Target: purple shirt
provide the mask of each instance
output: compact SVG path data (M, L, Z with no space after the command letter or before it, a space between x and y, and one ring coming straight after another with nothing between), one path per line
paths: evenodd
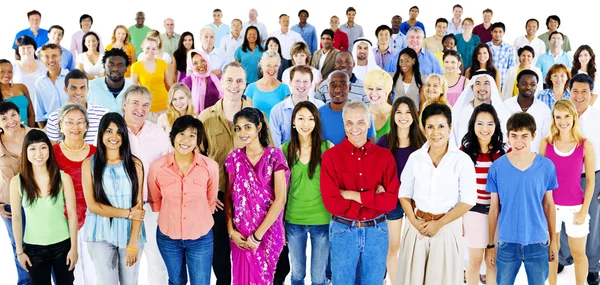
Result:
M392 152L393 155L397 166L397 170L398 178L399 179L409 157L412 152L411 148L410 147L402 148L395 148ZM377 145L386 149L389 149L389 144L387 136L388 135L384 135L377 141Z
M203 98L204 98L204 109L206 109L214 105L220 98L220 94L215 84L212 80L210 76L206 78L208 79L208 81L206 85L206 92ZM187 76L181 80L181 83L185 84L190 90L193 94L192 87L192 79L190 75ZM195 110L198 114L204 110Z

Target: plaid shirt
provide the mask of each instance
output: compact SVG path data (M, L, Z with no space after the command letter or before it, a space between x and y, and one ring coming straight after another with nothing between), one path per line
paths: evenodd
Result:
M552 109L557 100L554 94L553 95L553 91L550 87L550 89L545 89L542 91L537 95L537 99L541 100L544 103L551 109ZM565 90L563 95L561 99L566 99L570 100L570 94L569 90Z
M514 48L509 44L503 41L498 47L494 46L492 41L486 43L492 51L492 55L493 63L494 67L500 71L501 75L501 87L503 86L504 82L505 75L509 68L516 64L515 55L516 54Z

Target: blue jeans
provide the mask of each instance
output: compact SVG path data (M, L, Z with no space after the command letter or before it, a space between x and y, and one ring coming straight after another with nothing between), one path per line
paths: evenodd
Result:
M194 240L172 239L161 232L158 226L156 234L158 247L167 269L169 280L169 285L185 285L188 280L188 271L189 273L189 280L191 285L201 285L210 284L211 270L213 254L213 233L211 229L206 235Z
M355 284L356 280L360 279L362 284L368 285L375 284L381 284L386 270L386 260L388 249L388 229L386 221L377 224L372 227L365 227L363 228L344 224L331 220L329 228L329 234L331 253L332 284Z
M291 281L292 285L303 285L306 274L306 249L308 234L310 234L311 246L311 285L317 285L327 284L327 280L325 274L329 256L329 242L328 231L329 225L314 225L310 226L302 225L297 225L286 222L285 227L291 259L292 271Z
M2 217L6 227L9 238L10 239L13 251L15 264L16 265L17 273L18 277L17 282L18 285L27 285L31 283L28 272L21 267L16 255L16 247L15 242L12 225L12 219L6 219ZM25 226L25 215L22 209L22 230L24 236ZM6 211L11 213L11 209L10 205L4 205L5 212Z
M499 242L498 247L496 264L497 266L497 285L512 285L514 283L522 262L524 263L529 285L544 285L549 273L548 252L549 243L547 242L527 245L525 246L515 243Z

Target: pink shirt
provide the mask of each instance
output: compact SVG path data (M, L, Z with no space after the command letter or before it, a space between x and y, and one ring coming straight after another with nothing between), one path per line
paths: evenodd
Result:
M187 173L183 177L174 157L176 155L172 152L159 158L151 164L148 175L148 185L149 193L148 200L154 212L159 212L158 223L161 232L172 239L195 240L207 234L214 224L212 215L215 209L219 183L219 166L214 160L195 152L194 159Z
M548 144L546 148L546 157L550 159L554 164L556 169L556 174L559 186L552 192L554 201L557 206L573 206L582 205L584 201L584 192L580 185L581 175L584 163L584 140L580 145L575 147L570 153L562 153L551 144Z

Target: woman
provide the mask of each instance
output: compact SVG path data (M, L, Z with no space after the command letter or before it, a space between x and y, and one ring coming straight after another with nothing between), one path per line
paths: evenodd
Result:
M35 119L33 107L28 89L24 84L17 83L13 84L12 82L13 76L13 67L9 60L4 59L0 59L0 102L4 101L11 102L18 106L19 110L21 123L27 126L35 126Z
M197 114L214 105L223 95L223 91L220 84L220 80L218 76L212 73L209 63L209 57L203 52L199 52L195 50L191 50L188 54L187 62L188 66L187 69L192 72L181 81L190 89L192 96L192 105Z
M462 226L459 218L465 214L475 204L476 192L476 176L472 161L465 154L448 141L452 125L451 108L444 104L435 103L426 107L422 113L421 123L424 127L427 142L418 150L411 154L401 175L400 200L403 209L410 223L405 231L400 252L401 260L399 261L398 280L400 285L411 284L431 284L460 284L463 280Z
M277 71L280 65L280 55L272 51L264 52L260 61L260 67L264 72L264 76L256 82L249 84L244 93L248 98L252 99L253 106L263 112L268 116L270 115L270 111L274 105L282 101L285 97L291 93L288 85L281 83L276 77Z
M241 63L244 68L246 75L246 83L248 84L253 83L258 80L258 65L259 61L263 54L264 50L260 43L260 34L257 28L253 26L249 26L246 30L243 42L241 46L236 49L234 56L236 62Z
M411 153L419 149L425 143L426 139L418 122L418 109L414 102L408 97L400 97L393 102L392 109L393 116L390 116L390 121L391 131L387 134L378 139L377 145L388 149L393 153L397 167L398 178L400 177L407 161ZM391 284L397 284L398 260L398 255L400 248L401 234L404 211L398 199L396 208L386 215L388 226L389 242L386 266Z
M117 25L113 31L111 43L106 47L106 51L116 48L123 50L126 53L130 60L130 64L127 66L127 70L125 74L125 78L130 78L131 72L131 65L136 62L136 51L133 45L129 42L130 34L127 28L122 25Z
M293 67L297 65L304 65L310 67L313 75L313 78L311 88L307 96L314 96L317 86L322 80L322 75L320 71L314 67L310 66L311 60L311 55L307 45L303 42L298 42L293 44L291 48L291 55L292 59L291 61L292 65L283 72L282 76L281 81L289 86L291 80L290 76L290 72Z
M92 156L96 152L96 147L85 143L84 138L89 126L89 122L86 110L82 105L73 103L67 103L58 111L58 124L61 137L61 143L52 146L55 154L58 167L72 178L75 193L76 209L78 220L78 237L77 241L79 252L78 258L79 262L74 273L77 284L93 284L96 280L96 274L87 247L87 243L83 241L85 230L82 228L85 220L87 207L82 186L82 164L85 159Z
M571 95L569 89L569 84L571 77L571 75L567 67L563 64L554 64L549 69L545 79L545 89L537 95L537 99L542 100L551 110L556 101L562 99L570 99Z
M228 177L228 188L226 192L225 207L227 222L227 226L231 242L232 268L233 284L261 284L272 285L277 262L285 243L284 230L282 219L287 193L287 185L289 178L289 170L283 153L278 149L269 145L267 125L260 110L250 107L245 107L234 116L234 131L245 147L236 149L225 159L225 166Z
M592 49L589 45L583 45L578 48L574 54L573 59L573 63L571 71L571 75L573 76L579 73L585 73L589 75L595 83L595 77L597 72L596 67L595 58L595 54ZM598 85L596 84L591 96L591 100L590 105L594 105L597 98Z
M460 69L462 60L460 55L457 51L449 50L444 52L443 59L444 64L443 65L445 71L443 75L449 86L448 87L446 98L451 106L454 106L458 98L464 89L467 82L465 77L461 75Z
M455 35L457 51L459 52L463 61L464 70L470 68L473 62L472 59L474 53L475 47L481 43L479 36L472 34L474 26L474 22L472 18L465 18L462 23L463 32Z
M437 74L430 74L427 78L422 94L421 102L423 102L421 108L421 112L427 106L433 103L445 104L451 107L446 97L447 92L448 88L448 84L444 76Z
M464 214L463 219L464 239L466 243L468 252L468 263L466 271L466 279L468 284L479 284L480 278L479 273L483 258L486 257L485 251L488 244L495 244L495 241L489 241L488 232L488 217L491 194L486 191L487 172L492 163L505 153L503 142L503 136L501 128L501 123L496 111L492 105L486 104L482 104L475 108L469 120L467 134L462 138L461 145L461 150L470 157L478 174L477 179L477 198L476 205L468 212ZM486 274L487 284L492 285L496 284L496 271L495 267L488 263L486 258Z
M105 70L102 61L103 53L100 52L99 43L99 38L97 34L93 32L87 32L83 37L82 43L83 47L83 52L77 55L76 62L76 68L85 72L90 80L100 77L104 76Z
M388 98L391 94L393 81L391 76L383 70L379 69L370 71L367 75L364 82L364 90L370 101L369 110L370 111L376 132L376 138L378 139L387 134L390 130L390 115L392 111L392 107L388 102Z
M190 91L184 84L180 83L175 83L169 91L168 98L168 107L167 111L159 116L157 123L166 133L170 133L171 128L176 120L180 117L186 115L190 115L195 116L196 114L192 98L192 95Z
M132 73L131 80L133 84L138 84L147 87L150 91L152 95L152 101L150 109L151 116L149 116L149 120L156 122L157 117L167 109L167 103L168 91L170 88L170 83L168 80L168 65L164 60L155 58L158 50L159 42L156 38L148 37L143 41L142 45L145 55L143 59L133 64L131 69Z
M213 236L212 227L214 223L212 215L216 208L219 179L219 166L215 161L201 154L198 148L204 136L203 124L192 115L184 115L175 120L170 134L170 138L174 151L159 158L151 164L148 175L148 200L154 212L159 212L156 236L158 247L167 269L170 284L186 284L188 274L190 285L197 285L210 284L211 270L213 254Z
M292 274L291 281L295 284L304 284L304 277L306 273L306 242L310 233L311 251L311 283L316 284L327 284L326 271L329 255L329 224L331 216L325 207L321 198L320 183L320 163L323 152L332 146L331 142L325 141L321 135L321 123L318 111L315 105L307 101L297 103L292 114L291 140L282 145L281 148L291 169L290 186L285 213L285 222L286 236L291 254Z
M147 33L146 38L152 38L156 40L158 44L158 46L154 56L155 58L159 58L163 59L169 66L172 62L172 56L162 50L162 39L160 35L160 32L156 30L151 30ZM139 60L143 60L146 56L147 53L145 51L142 46L143 51L139 54L137 59Z
M185 31L181 36L178 45L177 49L173 52L173 64L175 67L173 71L173 78L177 78L177 82L181 82L187 75L187 63L188 53L195 48L194 45L194 37L191 32Z
M418 105L420 105L420 90L425 80L425 76L420 74L418 57L415 51L409 48L405 48L400 52L397 63L397 70L394 74L390 73L393 79L393 86L394 96L388 99L388 103L392 103L394 99L404 96L408 96Z
M15 39L15 56L16 60L13 65L13 83L21 83L25 85L29 91L29 97L32 104L35 105L35 101L36 96L35 91L35 83L37 79L43 76L47 73L47 70L42 62L38 60L38 58L35 52L37 49L37 44L33 39L27 36L23 36Z
M97 149L93 156L84 160L82 167L82 184L86 203L88 207L86 214L84 239L88 244L88 249L93 262L95 270L101 284L138 284L139 259L146 241L146 235L143 225L143 219L145 212L142 208L143 194L143 167L141 161L131 154L127 127L123 118L117 113L107 113L101 120L98 131Z
M12 227L14 235L17 255L21 267L27 269L32 284L50 284L52 274L57 284L73 284L74 279L73 272L78 259L77 236L77 216L75 195L72 181L69 175L59 170L49 138L40 130L31 130L25 136L21 153L20 172L10 180L10 202L12 208L17 209L23 207L24 217L21 211L12 211ZM27 220L23 229L23 219ZM65 208L68 217L65 217Z
M473 65L467 69L465 73L466 78L470 79L475 72L483 70L487 74L494 78L499 92L500 90L501 82L501 78L500 71L494 67L492 57L492 53L490 48L486 43L481 43L475 47L471 60Z
M443 62L444 53L451 50L456 52L456 38L454 34L448 34L444 36L443 35L442 42L443 50L435 54L439 62L443 70L444 68L444 60Z
M283 58L281 49L281 45L278 38L274 37L269 37L265 42L265 51L272 51L277 53L280 57L280 59L281 63L277 73L277 80L282 81L283 72L289 68L291 67L292 63L291 61L284 58ZM259 79L263 77L264 76L263 71L259 65L258 76Z
M545 156L555 164L559 187L552 192L556 210L556 239L560 240L560 231L564 222L569 245L575 266L575 284L586 284L586 279L588 272L588 259L586 255L586 246L587 236L590 230L588 209L594 197L595 170L594 161L594 149L592 143L582 136L578 115L575 106L570 100L560 99L554 105L552 111L552 121L550 135L541 142L539 151L540 155ZM557 273L558 261L550 262L549 284L557 285ZM580 185L580 177L582 177L582 170L585 170L586 188L584 192Z
M523 70L527 69L535 71L538 75L538 78L542 78L542 74L540 69L534 65L532 65L532 61L535 56L535 50L530 46L526 45L518 49L519 65L516 65L509 68L506 74L504 87L502 90L502 99L505 100L517 95L519 91L517 85L518 83L516 79L518 74ZM536 94L542 91L542 84L537 84Z

